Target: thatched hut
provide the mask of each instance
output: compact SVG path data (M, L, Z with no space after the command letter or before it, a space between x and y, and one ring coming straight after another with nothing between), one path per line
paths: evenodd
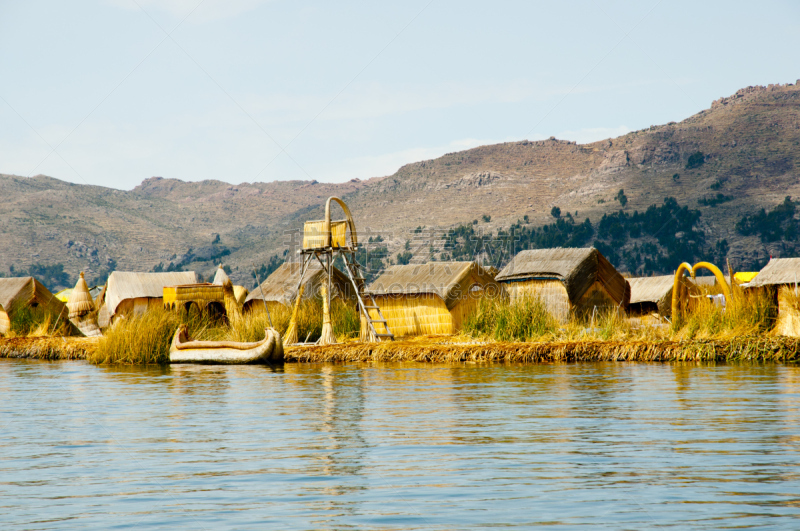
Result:
M557 248L520 251L495 279L507 289L512 301L525 297L539 297L545 304L550 312L561 322L567 322L570 312L581 316L592 313L594 309L601 310L611 308L626 309L630 301L631 289L629 284L601 253L593 248Z
M108 326L120 314L141 314L149 308L161 307L163 303L163 291L164 287L188 284L198 284L198 279L195 272L174 272L152 273L113 271L109 277L100 299L96 304L99 308L98 317L98 323L101 328Z
M423 265L398 265L389 267L369 286L367 292L373 296L395 337L432 334L452 334L462 329L466 317L476 309L481 297L497 297L503 295L503 290L489 271L475 262L460 262L434 262ZM377 311L370 310L371 318L378 319Z
M87 284L84 278L84 274L82 271L76 285L70 293L67 303L67 307L69 311L69 319L86 337L96 337L101 335L97 320L97 312Z
M264 312L264 299L270 312L290 308L296 296L301 273L301 264L296 262L285 262L257 287L246 296L244 306L244 312ZM321 288L326 278L325 271L317 261L309 262L304 278L303 299L320 298ZM332 296L355 301L355 296L352 285L347 276L338 269L333 266L332 271Z
M33 277L14 277L10 278L0 278L0 306L4 308L5 318L0 317L0 327L4 326L3 322L8 322L5 331L0 328L0 332L6 333L10 328L10 322L16 312L23 308L39 309L48 312L56 318L60 316L67 317L67 310L65 305L54 296L46 287Z
M748 290L756 289L765 291L773 297L778 306L778 316L775 329L776 333L787 336L800 337L800 258L780 258L772 260L746 285Z
M632 278L627 279L631 289L630 302L628 308L629 316L643 316L653 314L657 314L663 317L671 318L672 308L671 309L674 279L674 275L665 275L661 276ZM681 287L680 300L685 301L688 293L696 293L697 289L690 279L682 276L680 287Z

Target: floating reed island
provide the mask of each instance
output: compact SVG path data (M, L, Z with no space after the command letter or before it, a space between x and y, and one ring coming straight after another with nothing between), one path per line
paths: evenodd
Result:
M719 363L749 362L800 363L800 339L779 336L771 337L757 336L728 339L700 339L680 341L660 340L609 341L597 340L525 342L479 342L440 336L427 336L409 340L386 343L372 343L350 342L326 346L286 347L285 363L368 363L381 362L468 363L556 363L589 362L711 362ZM140 360L130 356L125 359L107 360L98 348L98 340L91 338L67 338L38 337L34 338L0 338L0 358L21 358L53 361L62 360L86 360L94 363L163 364L167 361L151 355L148 360Z
M335 300L331 311L333 327L337 332L337 344L289 346L285 350L285 362L324 363L377 362L488 363L546 363L612 361L668 362L681 361L710 362L770 362L793 363L800 361L800 339L775 333L776 312L768 292L757 291L746 293L736 291L724 310L708 298L698 298L676 326L630 317L615 311L599 312L584 318L575 314L564 323L552 315L542 299L526 296L513 301L506 299L483 299L465 319L463 330L449 335L424 335L403 337L391 342L363 342L359 340L360 325L358 315L353 306L345 301ZM270 321L282 334L289 325L291 309L275 307L268 317L265 311L246 315L231 321L221 321L206 313L178 312L157 308L119 320L99 338L57 337L17 337L0 339L0 357L22 357L48 360L83 359L94 363L163 364L168 362L170 341L175 330L184 323L199 339L217 341L257 341ZM309 298L300 305L297 316L298 334L310 340L319 338L322 328L321 300Z
M397 265L384 270L370 285L357 259L359 247L354 222L347 205L333 196L327 200L324 220L305 222L299 262L286 262L250 293L242 286L234 286L221 264L210 284L192 272L113 272L96 296L82 277L62 303L32 277L0 280L0 358L85 359L93 363L169 364L171 345L177 329L193 339L192 348L238 349L273 338L277 348L279 335L286 362L522 362L539 363L589 361L798 361L800 346L800 258L774 259L760 272L734 274L729 265L727 280L713 263L681 264L673 277L625 278L596 248L522 250L500 271L473 261ZM332 220L330 208L338 203L347 219ZM715 277L696 277L697 269L708 269ZM180 340L174 349L189 348Z

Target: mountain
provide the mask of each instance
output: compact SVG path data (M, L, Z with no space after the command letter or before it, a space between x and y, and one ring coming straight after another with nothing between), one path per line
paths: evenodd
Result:
M737 266L796 251L791 236L767 237L755 230L742 230L742 217L766 215L788 196L800 197L800 85L792 84L749 87L713 102L710 107L682 121L655 126L612 139L581 145L565 140L523 141L484 146L406 165L391 176L333 184L304 181L230 184L218 181L185 182L153 176L131 191L68 183L44 176L28 178L0 174L0 249L0 272L13 267L18 271L37 263L60 263L74 276L80 269L101 278L109 269L148 270L171 263L209 275L220 260L232 266L234 280L249 282L250 269L287 250L304 219L321 219L325 199L332 194L343 198L351 208L363 240L380 234L389 253L403 252L407 240L420 241L420 235L435 233L464 224L497 233L527 216L526 226L534 227L554 223L553 206L578 223L589 218L601 239L600 222L605 214L641 212L670 198L700 213L692 228L710 244L725 240L725 254ZM429 243L409 250L421 262L429 257ZM645 235L624 240L627 247L656 240ZM434 257L440 250L441 237L434 239ZM673 231L667 220L660 233Z

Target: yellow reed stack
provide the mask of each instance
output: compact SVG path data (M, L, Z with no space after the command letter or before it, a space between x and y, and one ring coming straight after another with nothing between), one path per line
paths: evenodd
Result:
M299 307L304 293L305 286L301 285L298 292L294 305L288 328L285 333L283 342L284 346L287 346L298 342L298 334L297 319Z
M319 344L324 345L336 344L336 339L333 330L331 321L330 308L328 297L327 281L324 281L321 287L321 291L323 308L323 321L321 335L319 340Z

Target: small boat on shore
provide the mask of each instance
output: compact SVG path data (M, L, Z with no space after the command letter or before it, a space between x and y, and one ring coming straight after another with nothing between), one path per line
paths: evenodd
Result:
M259 342L245 343L229 341L194 341L189 338L186 325L181 325L176 331L171 344L169 353L170 363L236 364L275 363L283 363L284 355L281 337L277 331L271 328L265 330L265 339Z

